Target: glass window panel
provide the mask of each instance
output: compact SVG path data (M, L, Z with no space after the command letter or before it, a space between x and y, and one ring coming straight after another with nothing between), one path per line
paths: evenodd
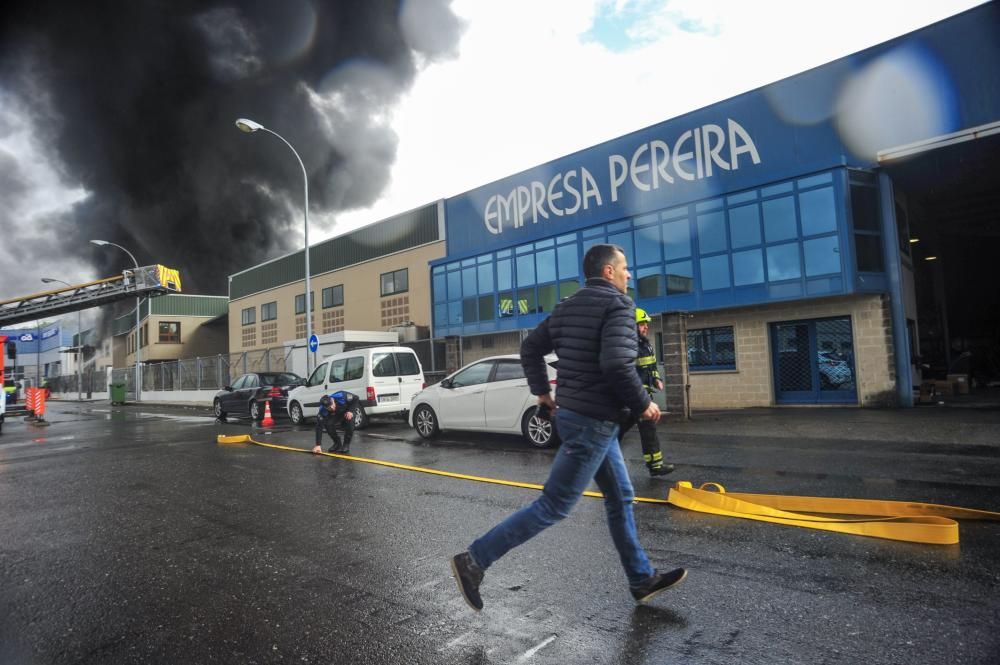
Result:
M879 235L860 234L855 234L855 246L857 254L857 270L863 272L882 272L884 269L882 258L881 239Z
M470 258L466 258L461 261L461 265L462 267L466 267L471 266L475 264L475 259L476 258L472 257Z
M557 294L557 284L549 284L547 285L538 287L538 311L543 312L551 312L558 301Z
M529 244L522 245L515 248L515 255L521 255L533 252L533 244L529 243Z
M536 250L550 247L554 246L555 242L553 238L549 238L541 240L535 242L534 246Z
M800 189L818 186L824 184L833 182L833 177L831 172L821 174L797 180L797 184Z
M653 225L640 228L635 231L636 253L636 265L643 265L653 263L660 263L662 259L661 254L660 225Z
M832 232L837 228L834 192L831 186L798 194L800 215L803 235L814 235Z
M511 261L508 257L504 259L498 259L496 266L497 268L497 290L503 290L512 288ZM498 257L500 254L498 251Z
M839 273L841 269L838 238L836 235L804 241L803 248L806 276L811 276L835 273Z
M721 208L723 204L723 198L718 198L707 201L700 202L696 204L695 209L698 213Z
M753 204L729 209L729 222L731 241L733 249L761 244L760 218L759 205Z
M733 253L733 278L735 286L764 283L763 253L759 248L745 251Z
M608 243L620 246L624 249L627 261L629 266L634 265L634 250L631 230L626 232L609 235Z
M575 243L576 237L576 233L564 234L566 235L558 236L556 239L557 244Z
M500 318L514 317L515 311L512 292L508 292L504 292L499 295L498 311Z
M463 311L463 322L468 323L476 322L478 319L478 300L475 296L470 298L467 298L462 301Z
M487 321L494 320L496 317L495 298L493 294L483 295L479 297L479 321Z
M435 304L434 309L434 322L435 326L443 326L448 324L447 315L447 304L442 303L440 304Z
M734 194L725 198L728 205L733 205L750 201L756 201L757 197L757 190L750 190L750 191Z
M534 289L521 289L517 291L518 303L518 312L521 314L528 314L536 312L536 297Z
M558 260L558 276L559 280L579 277L581 261L576 243L559 246L557 250Z
M533 286L536 282L535 275L535 257L532 252L531 254L520 255L516 257L517 287Z
M587 229L582 232L582 237L584 238L591 239L597 237L604 237L604 229L602 226L598 226Z
M636 279L637 296L640 298L653 298L665 295L665 278L659 265L652 267L638 269Z
M661 219L666 220L672 220L688 216L688 206L682 206L674 208L661 212Z
M488 263L492 262L492 254L485 254L478 257L477 256L476 263L481 264Z
M730 285L729 258L727 254L700 259L701 277L701 287L704 291L724 288L728 288Z
M493 377L493 382L502 381L525 379L522 364L516 360L499 360L497 364Z
M448 325L460 325L462 322L462 301L452 301L448 303Z
M394 281L397 293L407 291L408 289L408 269L402 269L394 273Z
M689 257L691 255L690 228L687 218L683 220L665 223L662 228L664 252L664 258L667 260Z
M634 227L645 226L643 225L653 224L659 221L659 217L656 213L637 217L635 218L633 222Z
M554 249L548 249L537 252L536 257L536 275L538 283L552 282L556 280L556 262Z
M580 287L579 281L573 280L571 281L564 281L559 284L559 293L560 301L572 295L578 291Z
M477 295L476 276L476 270L475 266L462 269L462 296L468 298Z
M478 281L478 293L488 293L494 291L493 267L492 263L488 263L484 264L480 264L477 269Z
M790 192L793 190L793 184L790 182L786 182L780 184L769 186L762 189L760 191L762 197L767 197Z
M797 237L794 200L791 196L765 201L762 204L765 234L765 238L768 243L789 239Z
M455 299L460 298L462 293L461 284L461 271L456 270L448 272L447 277L448 287L447 292L448 294L447 299Z
M506 250L502 250L497 252L496 255L498 259L501 258L509 258L511 255L511 250L507 249Z
M800 278L801 274L798 243L787 244L768 247L767 252L768 280L773 282L782 280Z
M690 261L682 261L667 265L665 270L667 293L669 295L689 293L693 292L693 263Z
M699 252L703 255L727 250L727 244L724 213L720 211L697 216L697 221Z
M854 228L858 230L880 231L879 220L879 211L877 191L875 188L857 185L852 185L850 189L851 193L851 206Z
M631 224L630 220L626 220L606 225L606 233L611 234L626 230L630 228Z

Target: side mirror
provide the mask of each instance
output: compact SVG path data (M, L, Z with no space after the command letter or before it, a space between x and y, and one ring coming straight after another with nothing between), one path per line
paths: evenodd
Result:
M233 388L231 386L227 385L223 387L223 391L224 390L228 392L232 392L233 390Z
M440 383L441 387L445 388L446 389L450 389L453 387L453 383L451 379L443 379Z

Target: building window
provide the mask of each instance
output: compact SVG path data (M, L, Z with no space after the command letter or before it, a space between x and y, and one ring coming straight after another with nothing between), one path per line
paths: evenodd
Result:
M181 343L181 338L180 333L181 327L180 322L172 322L162 321L158 323L159 333L159 343Z
M241 310L241 325L245 326L252 325L256 323L256 307L250 307Z
M693 372L702 371L725 370L736 370L734 331L733 327L727 325L723 327L689 330L687 334L687 350L689 370Z
M261 320L266 321L277 320L277 305L276 301L261 305Z
M873 174L862 171L850 171L850 189L851 209L854 231L857 271L862 272L884 272L877 180Z
M303 293L295 296L295 314L305 314L305 294ZM314 294L310 291L310 299L311 311L315 311L315 303Z
M408 268L381 274L380 278L381 288L381 296L387 296L408 291Z
M141 347L145 348L148 344L148 323L144 323L141 327L140 339L140 343Z
M343 306L344 302L344 289L343 285L334 286L322 289L322 307L325 309L335 307Z

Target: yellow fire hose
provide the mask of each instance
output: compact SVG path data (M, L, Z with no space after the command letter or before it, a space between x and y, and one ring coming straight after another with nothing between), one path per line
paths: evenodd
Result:
M667 499L636 497L637 502L672 505L694 511L815 529L910 542L945 545L959 543L958 523L954 519L1000 520L1000 513L935 504L881 500L851 499L742 493L729 493L719 483L704 483L697 489L689 481L679 481L669 492ZM459 479L537 490L543 489L542 485L475 476L334 453L318 453L325 456ZM255 441L248 435L218 435L217 442L221 444L246 443L285 451L313 454L311 450ZM586 491L585 496L603 498L602 493Z

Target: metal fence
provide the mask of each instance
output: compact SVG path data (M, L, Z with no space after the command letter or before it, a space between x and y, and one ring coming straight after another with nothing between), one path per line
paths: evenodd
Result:
M142 391L218 390L243 374L257 372L290 371L290 351L283 346L268 349L164 362L144 363L142 367ZM446 375L445 339L440 338L404 342L399 344L413 349L419 358L428 384L435 383ZM95 392L108 392L110 388L106 371L88 370L83 373L82 380L83 392L89 395ZM72 394L77 392L78 378L76 374L48 378L47 384L53 392ZM134 392L135 370L134 366L112 369L110 384L125 384L127 392Z

